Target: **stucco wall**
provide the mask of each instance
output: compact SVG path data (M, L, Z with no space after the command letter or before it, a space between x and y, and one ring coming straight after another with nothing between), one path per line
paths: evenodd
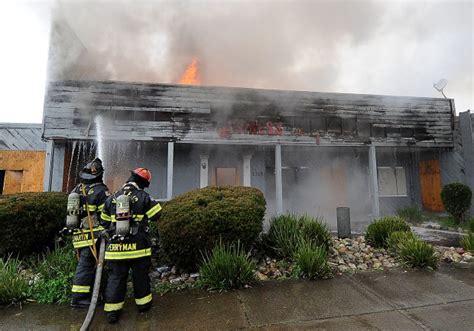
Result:
M0 170L6 170L3 192L3 194L6 194L22 192L39 192L43 190L44 163L45 161L45 151L0 151ZM19 175L9 171L22 171L22 175L18 174Z

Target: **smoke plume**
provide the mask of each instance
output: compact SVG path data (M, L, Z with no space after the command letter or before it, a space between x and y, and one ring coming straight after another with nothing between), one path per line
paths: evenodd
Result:
M55 24L52 34L49 79L88 79L175 83L195 57L199 60L202 84L321 91L411 95L440 96L432 87L432 83L443 77L450 81L446 91L448 97L455 98L459 111L473 106L473 69L472 2L390 3L375 1L326 2L322 1L119 1L109 2L97 1L73 2L60 1L55 3L53 15Z

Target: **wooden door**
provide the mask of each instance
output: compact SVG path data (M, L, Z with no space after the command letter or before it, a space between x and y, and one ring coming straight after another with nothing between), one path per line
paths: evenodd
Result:
M433 211L439 212L444 211L443 205L441 199L441 178L439 160L428 160L424 161L420 161L419 167L420 169L420 179L421 189L422 203L424 208L428 210Z

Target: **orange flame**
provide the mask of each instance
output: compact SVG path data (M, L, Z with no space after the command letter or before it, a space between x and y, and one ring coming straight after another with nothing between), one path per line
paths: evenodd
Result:
M189 64L185 71L179 80L178 83L183 84L190 84L197 85L201 84L201 82L199 72L198 62L196 58L194 58L191 63L192 64Z

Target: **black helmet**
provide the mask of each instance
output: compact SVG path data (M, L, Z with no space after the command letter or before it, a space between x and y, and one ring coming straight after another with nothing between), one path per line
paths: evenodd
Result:
M88 180L92 180L100 178L103 174L104 173L104 169L102 163L102 162L99 158L95 158L94 160L90 162L80 171L79 175L81 179Z

